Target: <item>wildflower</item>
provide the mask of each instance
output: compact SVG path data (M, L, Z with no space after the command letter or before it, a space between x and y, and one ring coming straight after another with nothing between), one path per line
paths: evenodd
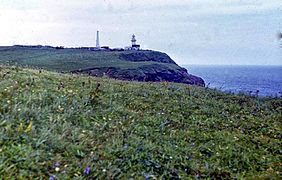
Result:
M144 175L144 176L146 180L150 178L150 175Z
M84 169L83 173L86 175L89 175L90 174L90 170L91 170L89 166L88 166Z
M154 177L153 175L146 174L145 173L144 178L147 180Z
M81 172L80 173L79 171L73 174L77 177L81 175Z
M57 166L55 169L56 172L59 172L60 170L59 166L58 168Z
M49 177L49 180L55 180L57 178L53 175Z

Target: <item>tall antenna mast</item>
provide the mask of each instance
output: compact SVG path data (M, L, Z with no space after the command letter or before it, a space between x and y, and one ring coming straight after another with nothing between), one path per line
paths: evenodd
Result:
M97 31L96 42L96 48L100 48L99 35L99 31Z

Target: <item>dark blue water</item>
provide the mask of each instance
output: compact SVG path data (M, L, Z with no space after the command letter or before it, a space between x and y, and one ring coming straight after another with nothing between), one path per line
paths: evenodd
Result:
M282 66L219 66L213 65L209 66L205 65L183 65L188 71L190 73L202 77L208 87L215 88L223 91L237 93L242 93L263 96L267 96L282 97Z

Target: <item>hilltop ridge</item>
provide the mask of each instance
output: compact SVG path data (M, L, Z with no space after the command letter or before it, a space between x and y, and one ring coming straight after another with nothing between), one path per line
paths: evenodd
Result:
M57 47L36 45L37 46L33 46L15 45L17 46L0 47L0 57L1 55L0 63L5 64L14 64L45 69L54 71L63 72L83 73L95 76L107 76L111 78L124 80L145 81L159 82L164 81L188 84L201 86L205 86L204 80L202 78L189 74L187 70L176 64L166 53L150 50L129 50L127 51L123 49L106 49L96 50L90 47L69 48L65 48L61 46Z

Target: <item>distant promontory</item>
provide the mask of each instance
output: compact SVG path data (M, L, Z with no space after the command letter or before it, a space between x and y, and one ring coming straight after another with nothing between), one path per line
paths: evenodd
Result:
M186 69L179 66L170 58L167 54L156 51L148 51L138 50L140 51L135 51L125 52L127 51L116 53L121 61L128 61L128 65L127 68L117 67L113 65L106 67L102 67L90 68L72 71L72 72L77 73L86 73L93 76L107 76L111 78L119 79L124 80L130 80L150 82L158 82L165 81L172 82L189 84L201 86L205 85L204 81L199 77L189 74ZM140 66L136 66L137 63ZM130 66L132 63L132 67Z
M40 68L62 72L81 73L99 77L103 76L123 80L129 80L151 82L160 82L164 81L188 84L200 86L205 86L204 80L202 78L189 74L187 70L176 64L166 53L150 50L133 50L127 51L123 49L109 49L105 48L102 50L96 51L86 47L74 48L70 48L46 46L26 46L18 45L16 46L4 46L0 47L0 63L5 64L13 64L32 67Z

